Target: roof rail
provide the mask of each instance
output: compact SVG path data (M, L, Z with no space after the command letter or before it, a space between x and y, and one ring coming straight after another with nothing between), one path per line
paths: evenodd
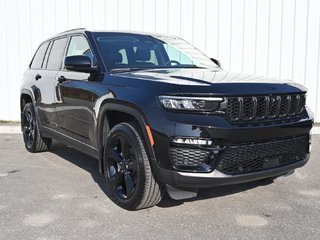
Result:
M61 33L65 33L77 30L85 30L85 28L74 28L76 29L72 29L61 32Z

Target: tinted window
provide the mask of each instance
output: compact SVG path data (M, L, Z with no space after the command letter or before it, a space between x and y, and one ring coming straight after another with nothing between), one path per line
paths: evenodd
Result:
M47 69L57 70L60 69L60 68L62 64L62 60L64 53L65 48L67 40L67 38L62 38L54 41L49 57L47 65Z
M191 45L183 40L179 38L167 36L158 36L136 35L131 34L129 35L119 33L121 34L110 34L98 35L96 38L100 52L105 63L109 69L130 68L211 68L217 68L217 66L206 56Z
M165 48L167 53L170 60L175 61L183 62L185 64L193 64L193 63L192 59L188 57L185 53L179 50L179 49L172 45L168 44L164 44L164 48Z
M33 59L30 67L36 69L37 69L41 68L44 57L48 46L48 42L44 43L38 48L38 49Z
M49 44L48 48L46 52L46 53L42 66L42 68L46 68L47 66L48 59L52 46L53 42L51 41Z
M91 58L92 58L92 54L90 48L90 47L85 37L81 36L73 36L71 39L68 49L67 54L67 56L80 55L85 55L90 57Z

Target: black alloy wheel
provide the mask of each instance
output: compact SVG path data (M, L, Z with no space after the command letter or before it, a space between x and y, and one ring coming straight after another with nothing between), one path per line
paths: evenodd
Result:
M136 210L151 207L159 203L162 197L162 190L152 173L150 165L150 162L143 139L138 126L134 123L120 123L112 128L108 135L104 147L103 164L105 177L108 190L108 194L113 201L122 208L129 210Z
M34 144L35 134L35 120L32 113L30 108L27 108L23 115L22 128L24 141L25 143L27 148L32 148L33 144Z
M25 146L28 151L33 153L38 152L42 152L48 150L51 145L52 141L52 139L50 138L46 138L41 136L36 116L33 105L32 103L27 103L24 108L21 117L21 127L23 134L23 138L25 145Z
M138 180L138 168L137 157L131 145L129 140L123 135L119 135L112 139L111 147L108 150L108 160L107 173L111 184L117 196L122 199L126 199L130 198L133 194L136 188Z

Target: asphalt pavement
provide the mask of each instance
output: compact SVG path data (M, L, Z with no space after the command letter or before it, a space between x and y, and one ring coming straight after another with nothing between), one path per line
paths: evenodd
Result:
M201 190L197 198L186 201L175 201L166 196L158 206L149 209L133 212L124 210L115 205L105 194L104 180L98 171L98 165L96 160L55 141L51 151L37 154L28 153L24 148L21 134L0 134L0 239L15 239L19 240L38 239L54 240L59 239L162 239L307 239L320 239L320 135L313 135L313 146L311 159L306 166L295 171L294 175L279 178L274 181L262 181L225 187L221 187Z

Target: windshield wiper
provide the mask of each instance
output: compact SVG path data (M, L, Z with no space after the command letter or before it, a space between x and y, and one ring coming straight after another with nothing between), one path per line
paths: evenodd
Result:
M119 68L111 69L111 72L114 73L121 73L128 72L137 71L146 70L147 68L131 67L127 67L129 68Z
M111 69L111 72L114 73L121 73L137 71L148 70L164 69L168 68L167 69L187 68L205 68L200 66L188 64L178 64L180 65L176 65L168 66L158 65L151 67L135 67L117 68Z

